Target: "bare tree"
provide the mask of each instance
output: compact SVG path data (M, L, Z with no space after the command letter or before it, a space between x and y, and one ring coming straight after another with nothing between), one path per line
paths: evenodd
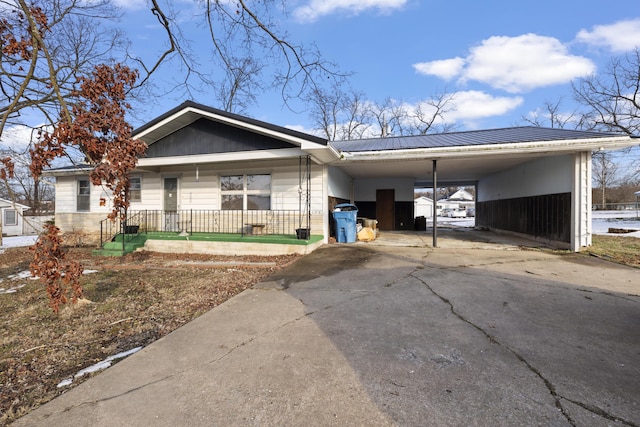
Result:
M589 110L588 117L591 123L591 128L614 132L621 132L631 135L640 135L640 52L637 47L633 52L622 57L612 59L604 72L599 75L593 75L580 80L573 86L574 95L577 101Z
M0 149L0 156L10 157L14 163L13 177L9 178L5 181L0 182L0 197L13 201L24 204L30 207L29 213L33 215L50 209L42 202L49 201L53 201L54 195L54 185L46 178L34 178L29 169L31 163L31 159L28 150L13 147L8 149Z
M70 118L71 93L79 77L90 73L97 64L111 60L116 52L124 47L125 42L117 31L104 26L104 22L116 19L120 16L107 0L86 1L70 0L37 1L29 3L24 0L2 1L3 16L0 20L0 35L3 41L3 53L0 59L0 91L3 96L0 101L0 140L7 125L33 125L24 119L38 113L40 124L50 125L57 122L61 117Z
M603 73L582 79L573 85L573 92L576 100L589 111L585 116L585 127L590 129L623 133L640 137L640 51L637 47L633 52L621 57L612 58ZM636 179L640 176L640 161L636 156L635 160L624 159L631 163L632 171L624 179L628 181ZM627 153L633 153L634 149L626 149ZM600 166L606 166L607 162L603 160ZM595 165L596 157L594 157L594 176L596 171Z
M193 53L190 42L183 35L183 24L170 1L150 0L150 10L164 29L169 45L153 63L148 63L138 57L134 58L142 72L141 84L145 84L152 74L167 62L177 61L183 71L183 78L173 90L180 89L186 94L215 91L220 108L237 111L243 109L255 101L257 93L268 88L278 88L285 104L291 106L292 102L321 88L320 83L342 81L346 75L338 72L336 65L323 59L316 46L295 43L288 34L279 30L278 21L288 13L284 3L276 0L236 1L203 0L198 4L202 9L187 24L200 24L208 29L211 47L209 51ZM200 60L211 60L221 68L201 67ZM219 70L224 74L224 79L219 77Z
M314 128L323 135L326 139L331 141L336 140L339 133L338 128L342 113L343 95L337 91L323 90L317 87L308 98L310 109L310 117L313 123Z
M344 121L340 127L340 138L343 140L362 139L370 126L370 110L364 94L361 92L351 91L343 101L342 108L344 112Z
M453 109L453 95L445 93L438 94L421 101L414 107L401 101L388 98L381 103L366 101L363 93L352 90L346 93L341 91L336 86L328 90L317 90L308 102L312 105L311 112L311 117L316 128L330 140L339 139L346 140L367 137L382 137L412 135L423 135L427 133L446 132L457 129L458 125L454 122L448 122L444 116Z
M615 185L618 180L617 171L618 173L618 164L613 161L611 153L604 151L593 152L592 159L592 169L593 181L596 187L600 190L602 198L601 197L602 208L604 209L607 203L606 194L607 189Z
M307 100L310 110L310 117L316 130L329 140L347 140L363 138L370 127L370 104L366 101L363 93L352 90L348 92L342 91L340 85L335 84L327 89L316 89Z
M405 127L408 117L407 109L405 104L391 98L387 98L381 103L374 103L369 110L373 120L380 132L379 132L378 136L382 137L397 136L405 135Z
M209 30L212 49L194 54L189 41L184 35L184 25L192 25L193 19L184 24L170 1L150 0L149 11L164 29L166 48L150 60L131 55L128 40L115 28L121 13L110 0L0 0L0 38L3 42L0 60L0 143L6 146L11 144L4 131L7 127L24 126L35 128L44 133L50 132L58 123L74 121L73 107L77 102L74 90L81 79L91 74L101 64L129 64L129 69L137 68L137 81L127 92L128 102L135 102L137 93L145 103L154 102L151 90L156 91L152 78L161 68L171 66L176 78L173 86L165 91L191 95L195 90L213 94L215 105L228 111L242 112L255 101L258 93L275 85L281 90L285 103L302 93L317 89L316 81L332 81L336 84L345 76L334 71L331 64L323 60L315 47L308 48L291 42L286 34L279 34L274 11L278 10L276 0L259 0L248 6L245 1L227 2L208 0L199 3L202 12L196 15ZM83 146L66 146L64 153L72 163L87 158L87 152L75 152ZM213 61L223 68L202 67L201 60ZM0 158L6 174L11 167L8 157ZM273 72L270 82L264 72L266 68Z
M454 101L455 95L451 93L447 93L446 90L420 101L415 109L411 109L408 113L408 133L413 134L424 135L428 133L450 132L458 128L458 124L446 121L446 114L455 108Z
M563 110L564 98L560 96L557 100L553 101L548 100L544 101L542 108L534 110L529 116L521 116L522 122L537 127L546 127L563 129L567 128L576 129L585 129L588 125L585 115L576 109L568 112Z

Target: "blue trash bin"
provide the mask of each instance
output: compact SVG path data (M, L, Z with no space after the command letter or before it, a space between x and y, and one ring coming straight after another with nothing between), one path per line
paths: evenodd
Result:
M346 204L337 204L333 212L333 216L335 221L335 229L336 241L339 243L351 243L356 242L357 235L356 224L358 208L354 205L345 203Z

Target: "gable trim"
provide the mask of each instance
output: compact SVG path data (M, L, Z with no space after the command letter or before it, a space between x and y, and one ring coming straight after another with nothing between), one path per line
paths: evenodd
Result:
M134 138L141 139L149 145L167 135L187 126L199 118L204 117L219 122L292 143L305 149L326 148L327 143L325 139L267 123L215 109L187 101L175 109L139 128L132 133ZM166 128L165 133L160 130Z

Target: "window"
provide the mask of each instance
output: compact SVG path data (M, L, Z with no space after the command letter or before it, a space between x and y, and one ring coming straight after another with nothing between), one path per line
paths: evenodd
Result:
M129 197L131 202L141 202L141 177L131 177L130 180L129 193Z
M16 210L12 209L6 209L4 212L4 225L7 226L14 226L18 225L17 219L17 214Z
M271 176L268 174L257 174L255 175L241 175L221 176L221 206L222 210L271 210Z
M77 181L77 211L90 211L90 180L81 179Z

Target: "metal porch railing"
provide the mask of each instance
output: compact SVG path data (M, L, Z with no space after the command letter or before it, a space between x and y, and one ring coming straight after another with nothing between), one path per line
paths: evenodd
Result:
M310 228L302 228L301 224L310 224L306 213L295 210L198 210L190 209L174 211L152 210L128 211L123 220L104 220L100 222L101 232L101 246L119 234L123 234L123 246L138 234L143 233L147 234L167 232L178 233L217 233L245 235L295 235L300 239L310 239Z

